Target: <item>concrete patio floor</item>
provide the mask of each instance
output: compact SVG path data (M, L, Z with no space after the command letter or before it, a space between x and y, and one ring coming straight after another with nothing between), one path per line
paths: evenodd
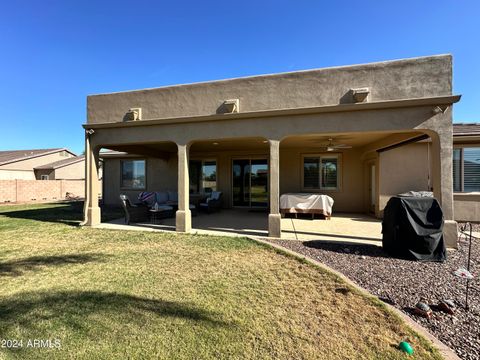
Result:
M332 216L331 220L312 219L308 217L282 218L282 239L304 241L316 240L368 244L381 246L381 220L362 214L345 214L339 213ZM226 209L216 213L208 214L201 213L192 218L192 233L225 236L245 236L268 237L268 216L267 212L244 209ZM143 223L124 225L123 218L102 224L98 228L148 231L175 231L175 218L161 219L157 224Z

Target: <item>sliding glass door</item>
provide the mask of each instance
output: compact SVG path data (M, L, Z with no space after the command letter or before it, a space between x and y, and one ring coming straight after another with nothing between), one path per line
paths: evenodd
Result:
M268 163L266 159L234 159L232 165L233 193L233 206L252 207L267 207L268 203Z
M261 159L259 160L251 160L250 192L250 207L267 207L268 201L268 164L266 159Z
M190 189L190 193L196 194L201 193L210 193L217 190L217 171L216 160L190 160L189 163Z

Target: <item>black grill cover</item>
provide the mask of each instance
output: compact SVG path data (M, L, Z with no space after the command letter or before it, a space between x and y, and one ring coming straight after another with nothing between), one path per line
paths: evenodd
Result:
M384 216L382 224L382 230L383 236L382 241L384 251L392 256L407 259L425 261L442 261L446 260L446 250L443 237L443 226L444 222L442 210L438 202L435 198L423 197L402 197L399 196L390 198L384 210Z

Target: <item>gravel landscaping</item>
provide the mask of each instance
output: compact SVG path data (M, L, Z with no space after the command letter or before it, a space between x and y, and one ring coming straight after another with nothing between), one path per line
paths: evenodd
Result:
M438 338L453 349L463 359L480 359L480 283L477 277L470 282L469 303L470 307L468 311L464 308L466 281L453 275L454 271L460 267L466 268L468 249L468 242L461 236L458 251L449 251L447 261L443 263L423 263L392 258L383 252L381 247L369 245L352 245L329 243L318 241L302 241L283 240L271 241L285 247L319 261L339 271L373 294L399 308L425 327ZM471 272L477 276L480 269L480 239L472 239ZM432 318L427 319L412 313L413 308L420 299L429 304L434 312ZM458 308L453 316L437 310L436 305L443 299L452 299Z

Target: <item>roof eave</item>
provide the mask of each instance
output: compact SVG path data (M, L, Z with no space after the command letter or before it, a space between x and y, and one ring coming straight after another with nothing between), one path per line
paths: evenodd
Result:
M453 143L464 143L471 142L480 143L480 134L476 133L477 134L453 134Z
M17 162L32 159L38 157L44 156L56 153L62 151L66 151L75 156L77 155L66 148L58 148L60 149L53 150L48 152L37 154L30 156L15 159L0 163L0 167L1 166Z
M328 105L313 107L292 108L246 112L227 114L218 114L169 118L148 119L137 121L125 122L82 124L83 128L88 129L115 128L160 125L180 123L187 123L213 121L232 120L248 118L262 118L278 116L304 115L309 114L358 111L383 109L390 108L398 108L435 105L450 105L459 101L462 95L451 95L446 96L423 98L404 99L361 103Z
M45 167L49 164L43 166L35 167L34 170L54 170L67 166L72 165L85 160L84 156L80 159L74 159L76 160L65 164L62 164L57 166Z

